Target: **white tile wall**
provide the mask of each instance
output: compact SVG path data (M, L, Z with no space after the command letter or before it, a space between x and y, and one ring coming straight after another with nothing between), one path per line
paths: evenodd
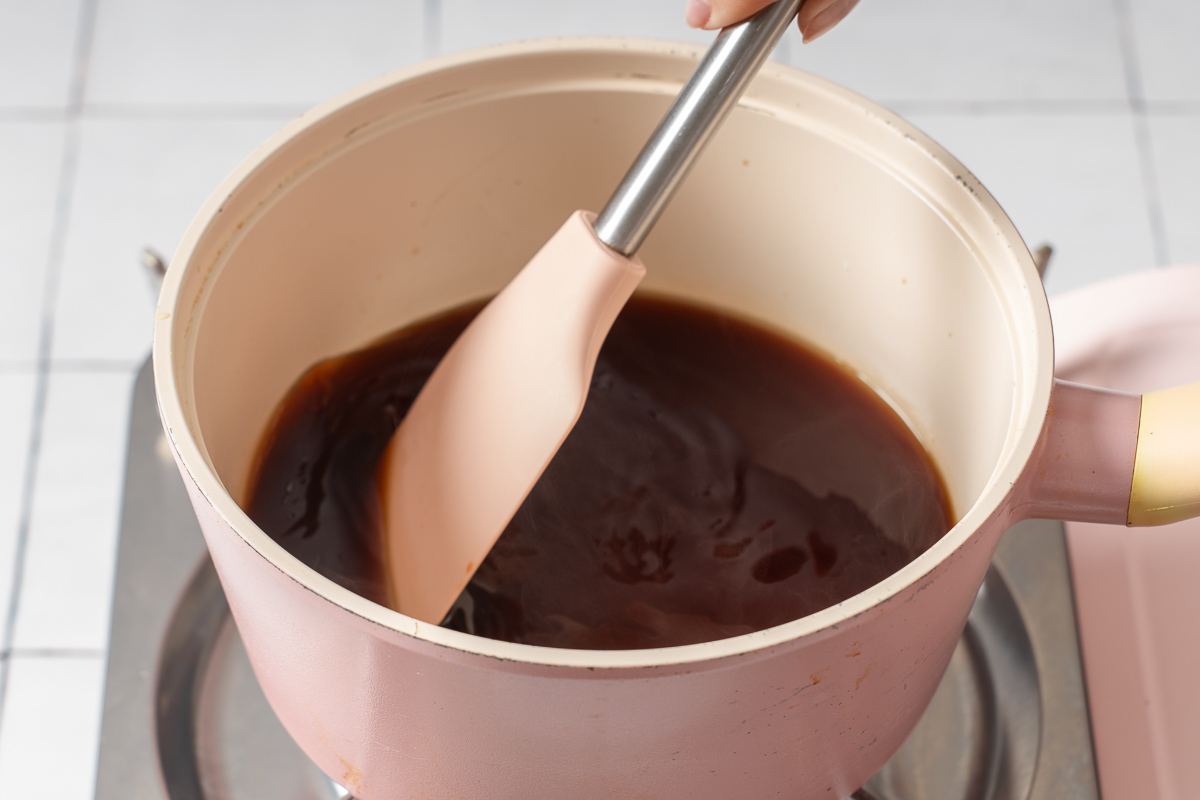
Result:
M104 0L98 14L86 96L89 103L175 106L197 104L311 105L377 75L417 61L423 56L425 32L422 0L217 0L165 3L160 0Z
M0 6L0 109L21 108L25 110L62 108L68 104L82 6L79 0L39 0L35 2L5 0Z
M1146 100L1153 104L1184 104L1194 115L1200 95L1200 5L1176 0L1118 0L1118 8L1128 7L1136 50L1136 65Z
M1118 19L1112 0L1013 0L1001 3L957 0L926 0L899 2L863 0L859 7L840 27L810 45L791 48L791 64L834 80L886 105L902 100L956 104L1011 103L1057 104L1061 108L1083 101L1124 101L1125 85L1121 54L1118 45Z
M21 520L26 465L30 446L30 437L35 399L35 379L33 374L0 374L0 611L8 612L8 600L12 595ZM0 641L8 641L9 618L6 612L0 619Z
M1153 268L1155 253L1133 124L1126 114L1104 113L1058 114L931 114L916 112L907 117L958 158L993 194L1031 247L1049 241L1056 250L1046 281L1047 291L1054 293L1135 269Z
M1163 212L1167 259L1173 263L1200 263L1200 163L1200 113L1152 117L1149 121L1150 138ZM1196 71L1200 84L1200 64Z
M440 4L440 52L448 53L481 46L537 38L586 35L599 36L621 35L648 38L662 38L704 43L711 41L713 34L689 29L680 23L682 3L654 0L609 0L605 2L531 2L516 4L484 0L443 0Z
M78 162L55 310L55 334L52 355L57 360L112 359L131 362L143 360L150 348L155 292L138 260L144 246L152 246L168 258L195 213L225 175L291 116L271 112L260 119L140 119L114 118L82 120Z
M0 123L0 361L32 363L37 356L46 266L51 251L63 152L65 124L61 122L15 121Z
M0 751L0 796L7 798L54 798L58 800L82 800L93 796L97 758L97 741L100 724L104 669L103 653L46 656L15 653L11 659L3 719L0 723L0 738L5 742Z
M107 643L112 574L114 565L133 373L131 368L110 373L54 371L50 373L23 565L21 595L17 610L12 647L26 650L103 650Z
M132 372L148 350L153 301L137 255L148 244L169 255L195 209L237 161L297 111L367 78L427 57L486 44L541 36L622 34L708 41L681 24L683 0L273 0L0 0L0 797L88 798L92 793L112 569ZM1032 245L1046 239L1059 248L1048 285L1059 290L1166 261L1200 261L1200 6L1183 0L1013 0L1007 3L953 0L864 0L843 26L809 47L790 34L775 58L831 78L899 110L954 152L995 194Z

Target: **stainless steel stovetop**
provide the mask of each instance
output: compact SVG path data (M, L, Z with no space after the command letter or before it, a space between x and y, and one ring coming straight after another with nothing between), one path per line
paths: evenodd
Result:
M335 800L345 793L321 773L292 742L268 706L251 670L159 423L149 363L139 374L134 395L96 797L100 800ZM1005 535L948 671L927 713L904 747L855 797L864 800L1099 800L1062 524L1033 522L1015 527Z

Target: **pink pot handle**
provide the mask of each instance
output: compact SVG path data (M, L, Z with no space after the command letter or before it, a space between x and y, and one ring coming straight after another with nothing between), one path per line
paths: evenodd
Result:
M1017 516L1139 526L1167 524L1200 515L1200 382L1137 396L1056 380L1039 446L1017 484L1012 512Z

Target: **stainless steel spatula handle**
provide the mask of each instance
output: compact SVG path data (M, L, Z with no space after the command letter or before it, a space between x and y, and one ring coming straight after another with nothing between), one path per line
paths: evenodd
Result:
M719 34L595 222L594 228L600 240L621 254L631 256L637 251L699 154L796 16L802 0L779 0L749 20L723 29Z

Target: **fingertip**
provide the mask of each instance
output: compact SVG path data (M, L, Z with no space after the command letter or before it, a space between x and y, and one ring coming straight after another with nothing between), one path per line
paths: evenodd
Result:
M815 2L811 1L803 5L798 20L804 43L808 44L825 34L850 13L858 3L858 0L828 0L828 2ZM805 11L810 12L806 16Z
M802 44L809 44L819 38L830 29L832 25L823 26L818 29L810 25L807 30L801 27L802 39Z
M705 28L710 20L711 14L711 7L703 0L688 0L685 13L685 19L687 26L694 28Z

